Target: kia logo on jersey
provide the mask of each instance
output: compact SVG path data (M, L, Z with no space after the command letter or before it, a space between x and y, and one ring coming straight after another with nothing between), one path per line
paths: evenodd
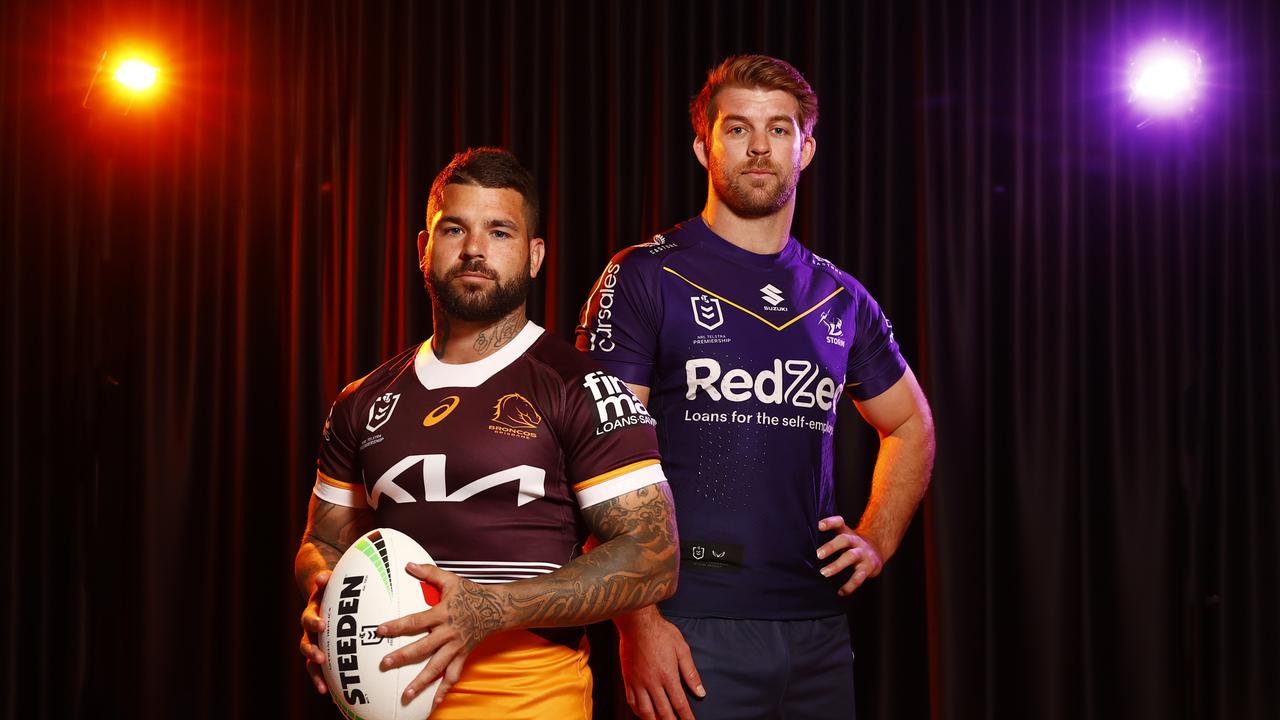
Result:
M691 296L691 301L695 322L700 326L709 330L714 330L723 324L723 316L721 306L718 298L713 298L706 295Z
M377 399L372 407L370 408L368 421L366 425L366 430L374 432L388 421L393 413L400 397L400 393L385 393Z

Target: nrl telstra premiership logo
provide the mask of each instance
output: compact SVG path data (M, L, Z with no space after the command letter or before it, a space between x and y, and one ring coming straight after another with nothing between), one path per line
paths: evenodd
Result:
M723 324L723 315L719 299L703 295L693 295L691 299L695 323L708 330L714 330Z
M369 417L366 427L367 431L374 432L389 420L396 406L400 397L400 393L385 393L376 400L369 412Z

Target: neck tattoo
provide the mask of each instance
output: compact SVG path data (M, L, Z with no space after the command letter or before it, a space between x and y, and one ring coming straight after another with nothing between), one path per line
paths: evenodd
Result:
M519 332L523 327L524 323L513 313L480 333L472 347L477 353L484 354L495 351L509 343Z

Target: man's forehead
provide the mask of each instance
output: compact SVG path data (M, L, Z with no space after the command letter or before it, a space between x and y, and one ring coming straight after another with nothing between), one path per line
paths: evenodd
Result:
M517 222L522 228L525 222L524 209L524 199L520 192L511 188L491 188L455 183L444 186L436 217L453 217L465 219L469 221L486 221L504 219Z
M799 103L792 94L784 90L775 89L735 87L725 87L717 93L714 100L717 113L716 122L730 116L738 116L758 120L766 120L776 117L786 117L798 123Z

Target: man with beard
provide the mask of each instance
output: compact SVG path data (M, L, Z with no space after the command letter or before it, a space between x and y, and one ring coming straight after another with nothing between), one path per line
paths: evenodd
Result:
M877 303L856 280L790 237L798 176L814 157L818 99L803 76L783 60L758 55L731 57L714 69L691 107L695 155L709 173L706 205L700 215L614 256L588 298L578 331L578 345L631 387L653 412L682 535L679 590L668 602L616 618L628 703L643 718L701 718L848 717L853 711L853 670L844 598L880 570L896 549L930 479L934 434L928 405ZM854 527L837 514L832 467L837 393L842 386L881 439L869 503Z
M431 659L403 693L405 703L443 674L433 718L590 718L591 683L583 626L670 596L678 563L674 516L648 412L621 382L526 318L525 299L543 260L544 241L534 235L539 207L532 177L508 152L480 147L460 154L435 178L417 248L432 303L435 332L427 341L403 352L341 391L326 422L307 528L294 565L298 586L306 599L300 648L316 690L325 692L323 652L314 639L324 625L321 601L330 570L351 542L373 527L394 527L419 541L439 567L408 566L409 573L438 587L442 600L431 610L384 623L377 630L383 636L430 634L385 656L383 670ZM585 556L581 549L590 532L601 543Z

